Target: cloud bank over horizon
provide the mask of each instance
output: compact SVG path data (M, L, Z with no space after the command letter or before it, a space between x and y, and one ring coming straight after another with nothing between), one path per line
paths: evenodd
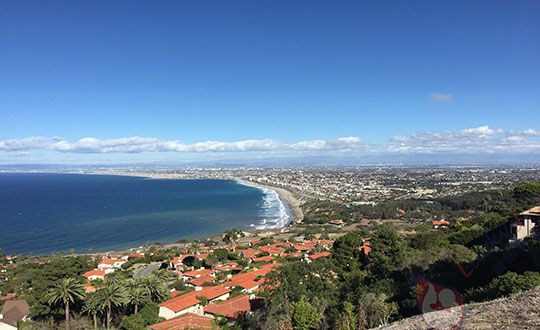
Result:
M92 137L85 137L73 142L61 137L32 137L17 139L0 140L0 152L15 154L22 156L31 155L32 151L49 151L61 153L80 154L133 154L147 152L197 153L212 153L253 152L279 154L327 154L336 153L341 155L350 153L361 154L390 153L476 153L480 154L493 153L540 153L540 130L530 128L522 131L495 129L488 126L479 126L458 131L424 132L413 133L407 136L394 136L386 142L369 142L355 136L343 137L331 140L320 139L291 142L286 142L270 139L254 139L235 141L206 141L191 143L185 143L178 140L163 140L156 138L135 136L110 139L103 139Z

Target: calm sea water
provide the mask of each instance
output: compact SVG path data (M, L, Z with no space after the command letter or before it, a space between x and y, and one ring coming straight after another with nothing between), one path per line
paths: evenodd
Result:
M73 249L79 252L100 251L119 249L157 242L174 242L182 238L199 238L219 233L230 228L247 229L281 226L289 220L289 213L275 192L244 185L231 180L155 180L137 177L67 174L44 174L0 173L0 247L9 253L29 253L40 254Z

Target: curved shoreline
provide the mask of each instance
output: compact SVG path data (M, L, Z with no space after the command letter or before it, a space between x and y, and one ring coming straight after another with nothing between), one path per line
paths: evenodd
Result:
M288 190L284 189L284 188L266 185L261 184L257 182L250 181L244 180L237 180L242 184L250 185L251 186L273 190L277 192L281 200L286 203L289 208L292 212L293 219L286 225L289 225L294 222L294 223L298 223L302 222L304 216L300 205L301 205L300 201Z

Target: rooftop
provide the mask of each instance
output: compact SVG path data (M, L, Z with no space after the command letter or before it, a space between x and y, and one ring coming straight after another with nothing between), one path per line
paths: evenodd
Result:
M189 313L184 314L159 323L150 326L151 329L156 330L172 330L195 329L215 329L212 318L204 317L195 314Z
M204 309L205 313L217 315L222 315L228 318L236 318L242 314L248 312L252 310L252 304L250 300L248 295L240 295L240 296L233 298L217 303L212 303L207 305Z

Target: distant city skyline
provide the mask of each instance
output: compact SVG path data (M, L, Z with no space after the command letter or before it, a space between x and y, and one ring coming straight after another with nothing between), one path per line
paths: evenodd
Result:
M401 155L469 155L481 158L491 155L526 154L540 156L540 42L539 1L448 2L410 1L402 3L372 2L274 1L270 3L249 1L215 2L94 2L90 3L3 1L0 19L0 164L31 163L77 163L164 162L244 159L377 156L386 159Z

